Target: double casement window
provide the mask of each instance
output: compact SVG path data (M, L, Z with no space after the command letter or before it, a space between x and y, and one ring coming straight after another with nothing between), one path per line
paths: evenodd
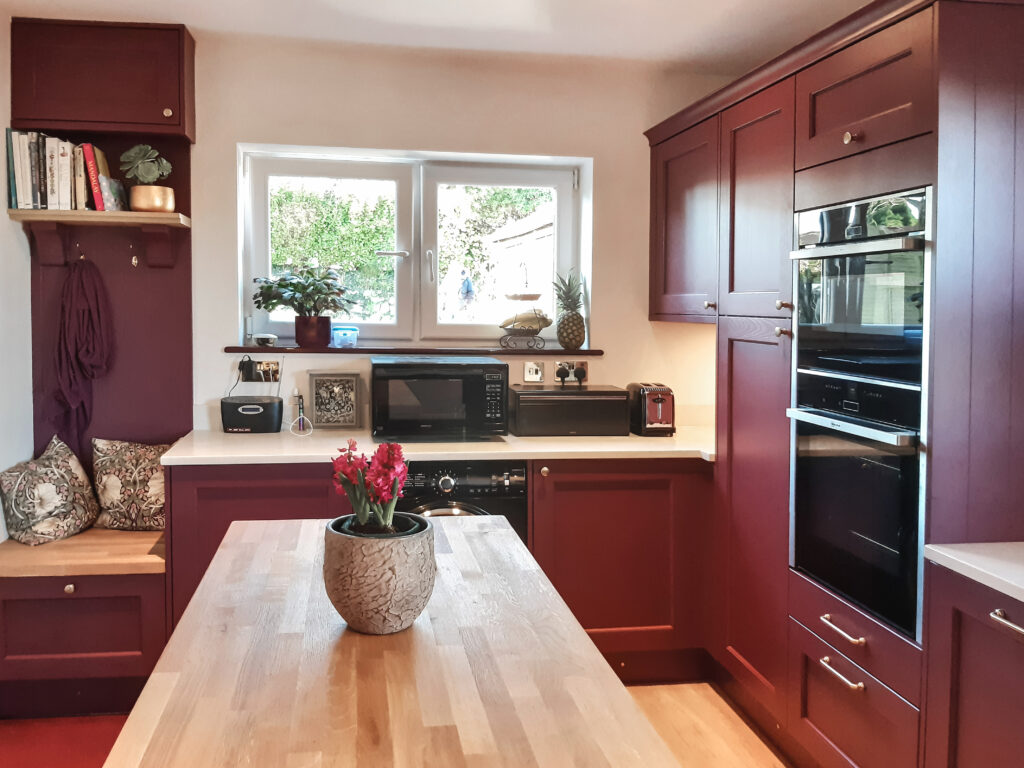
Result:
M557 311L552 283L556 275L579 270L579 165L571 158L524 162L464 162L448 154L442 160L390 155L366 158L297 156L263 150L241 152L244 254L243 297L253 332L270 332L286 338L294 335L291 310L259 311L252 304L253 278L279 275L290 269L311 264L336 267L344 276L347 295L356 302L349 312L334 319L359 327L361 339L429 341L436 340L495 341L502 333L498 324L518 313L539 309L554 321Z

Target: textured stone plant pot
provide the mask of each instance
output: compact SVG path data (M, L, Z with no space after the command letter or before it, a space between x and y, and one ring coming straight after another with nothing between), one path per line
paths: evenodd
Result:
M360 534L349 532L346 527L356 520L354 514L333 519L325 528L324 581L328 596L336 610L352 629L367 634L391 634L408 628L423 611L433 591L436 571L434 552L434 530L430 520L415 514L395 512L394 525L402 534L396 535Z
M331 318L327 316L315 317L295 316L295 331L296 343L299 347L312 348L325 348L329 346L331 338Z

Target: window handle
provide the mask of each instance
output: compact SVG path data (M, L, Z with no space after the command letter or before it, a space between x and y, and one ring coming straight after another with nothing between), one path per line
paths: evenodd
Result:
M429 266L430 272L430 282L434 283L436 279L434 261L434 254L433 250L429 249L426 252L426 258Z
M409 252L404 250L394 251L389 251L379 250L374 252L378 256L385 256L392 257L398 259L403 260L409 256Z

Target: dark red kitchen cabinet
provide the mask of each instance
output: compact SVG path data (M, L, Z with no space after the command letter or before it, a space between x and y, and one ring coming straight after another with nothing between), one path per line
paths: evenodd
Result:
M0 681L138 677L148 675L162 651L166 637L164 574L135 574L129 575L0 578Z
M718 327L717 448L715 473L716 499L714 534L714 573L713 602L717 609L710 652L780 723L785 717L788 558L789 554L789 461L790 425L785 413L790 400L790 321L721 316Z
M725 111L721 116L720 246L719 265L718 309L720 314L768 317L789 317L792 309L792 269L789 254L793 248L794 132L794 79L789 78Z
M195 138L194 81L194 40L182 25L122 24L14 18L11 30L12 128L57 131L92 131L164 134Z
M702 557L707 522L711 516L712 466L700 459L674 460L533 461L531 470L532 500L531 514L533 551L538 563L600 650L607 654L634 651L660 651L701 647L701 608L706 583Z
M918 761L920 711L801 624L791 619L789 625L790 700L789 727L792 734L823 768L915 768Z
M932 131L936 126L936 95L933 62L933 11L931 7L868 37L798 73L796 77L796 168L801 169Z
M326 462L313 464L194 466L171 467L169 474L172 504L168 518L168 554L172 579L172 620L176 625L200 582L231 522L245 520L332 518L352 512L347 500L335 492L331 478L330 465Z
M718 247L719 117L715 116L653 147L651 151L651 210L649 315L653 319L713 322L716 312L718 274Z
M927 630L925 640L928 676L925 733L925 768L960 768L1020 766L1024 755L1024 660L1024 604L930 562L926 570L928 599ZM1006 626L994 614L1015 626Z

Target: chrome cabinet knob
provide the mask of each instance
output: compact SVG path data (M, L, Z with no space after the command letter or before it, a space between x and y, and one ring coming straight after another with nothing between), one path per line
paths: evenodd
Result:
M550 473L550 472L549 468L545 466L541 468L540 473L543 477L548 477Z
M774 335L777 337L788 336L792 336L793 331L780 327L774 327Z
M165 108L162 113L164 117L168 118L172 117L174 113L172 109L170 108Z
M852 143L860 141L863 137L862 132L855 132L845 131L842 137L843 145L848 145Z
M704 301L703 304L704 309L711 309L716 308L717 304L714 302L708 301Z
M72 582L64 587L64 592L69 595L74 594L75 590L75 586Z
M790 309L790 310L794 308L793 303L780 300L775 301L775 307L777 310Z

